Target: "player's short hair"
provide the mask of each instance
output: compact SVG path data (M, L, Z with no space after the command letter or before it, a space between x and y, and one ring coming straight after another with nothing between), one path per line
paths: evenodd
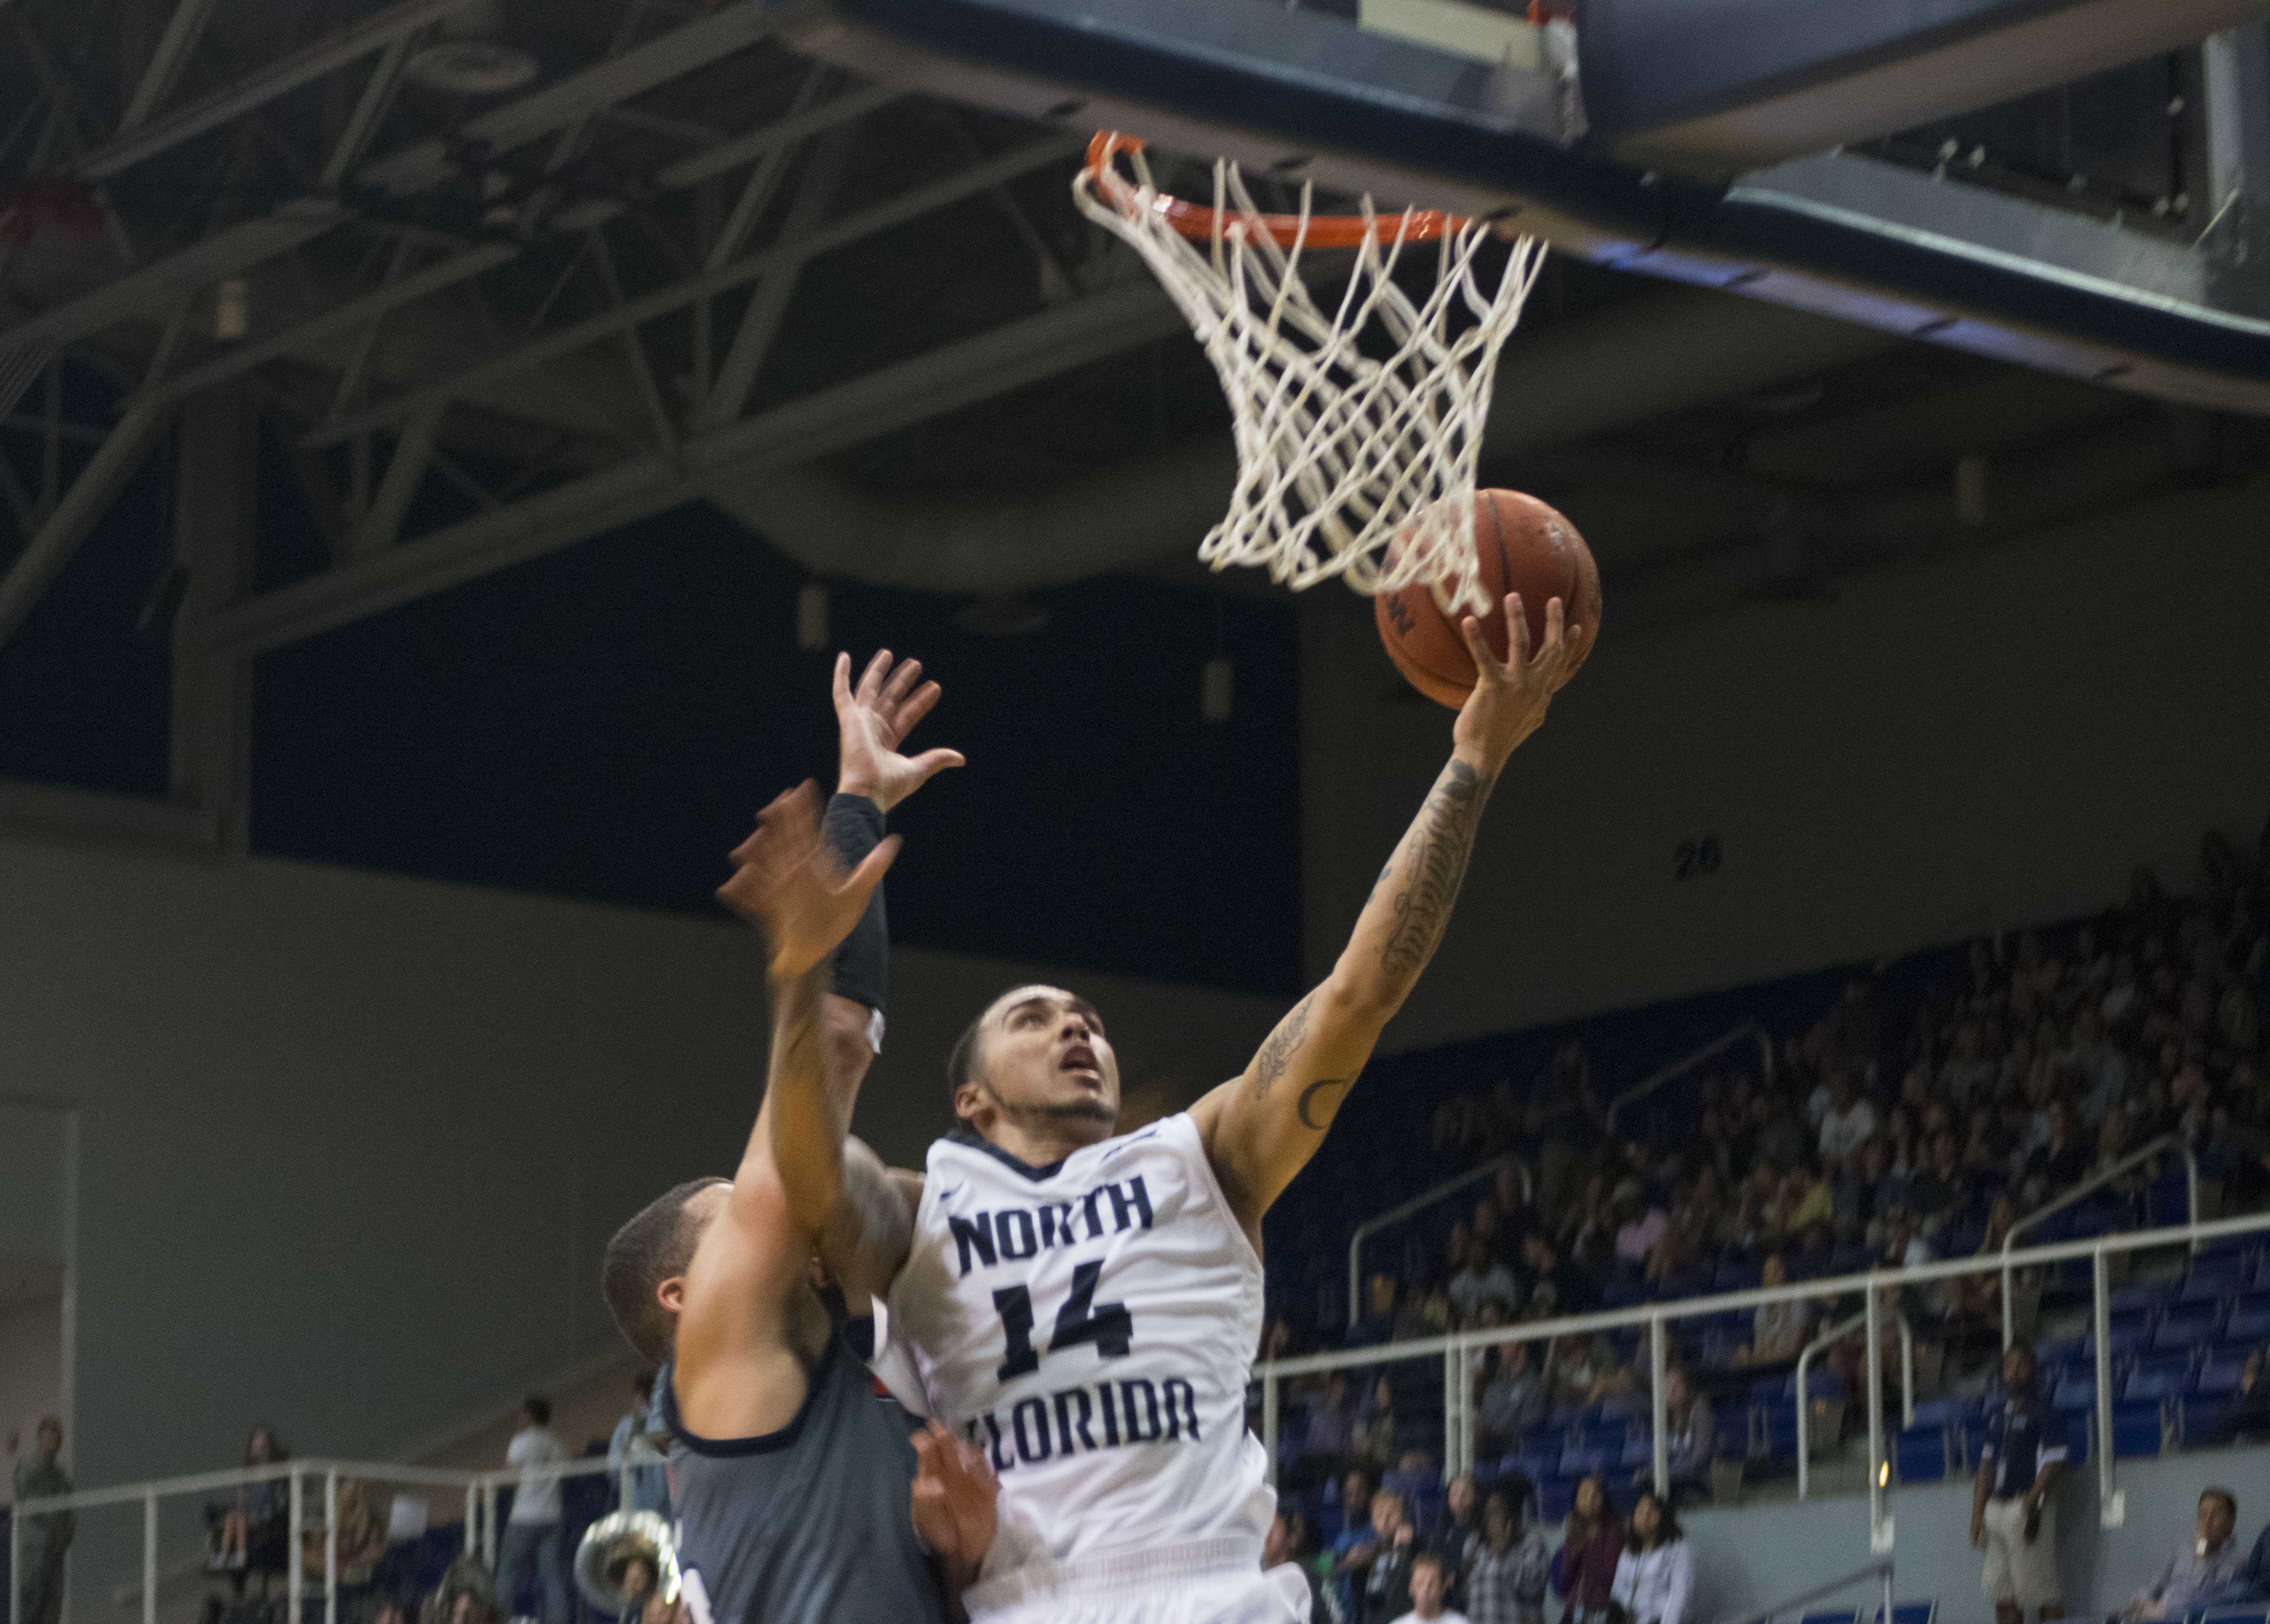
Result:
M642 1359L657 1365L671 1357L675 1337L671 1318L656 1298L661 1282L687 1269L699 1237L686 1213L691 1200L704 1190L730 1181L711 1177L684 1182L652 1202L616 1231L605 1248L602 1266L602 1292L620 1333Z
M985 1015L990 1009L990 1004L963 1031L950 1051L946 1067L949 1084L949 1112L958 1125L962 1120L958 1103L961 1088L972 1080Z

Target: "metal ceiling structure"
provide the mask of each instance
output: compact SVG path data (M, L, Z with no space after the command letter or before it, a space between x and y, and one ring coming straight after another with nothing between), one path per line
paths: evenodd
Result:
M815 571L958 593L1004 592L1148 561L1191 543L1228 476L1217 387L1180 318L1144 271L1075 214L1065 194L1079 137L874 84L791 51L746 0L0 0L0 645L13 636L129 480L169 436L174 462L172 810L144 823L224 842L242 838L252 664L258 656L698 499L709 499ZM1762 542L1774 578L1806 578L1824 553L1788 541L1806 515L1858 549L1907 547L1946 527L1942 462L1890 460L1821 497L1807 470L1850 453L1850 435L1806 441L1817 410L1917 436L1999 375L1812 314L1562 265L1510 365L1490 449L1556 501L1600 502L1587 528L1609 570L1659 560L1682 570ZM2027 380L1982 414L1967 451L2159 410L2051 380ZM256 555L254 473L263 433L281 437L325 554L280 576ZM529 59L524 89L479 93L423 71L435 45L471 41ZM2146 467L2104 463L2147 484L2191 456L2180 434ZM1655 423L1649 445L1545 449ZM8 790L0 814L67 816L33 791Z

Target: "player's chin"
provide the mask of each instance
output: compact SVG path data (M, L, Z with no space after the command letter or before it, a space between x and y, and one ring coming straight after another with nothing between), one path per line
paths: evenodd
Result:
M1108 1136L1116 1125L1118 1112L1116 1104L1106 1098L1100 1088L1094 1091L1083 1088L1072 1095L1060 1100L1050 1107L1050 1114L1060 1123L1083 1125L1095 1130L1100 1137Z

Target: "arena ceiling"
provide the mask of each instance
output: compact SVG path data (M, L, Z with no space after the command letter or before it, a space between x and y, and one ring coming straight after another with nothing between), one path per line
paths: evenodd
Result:
M1124 572L1261 594L1265 582L1206 578L1189 556L1227 488L1226 414L1205 359L1143 268L1072 210L1066 188L1080 138L858 82L785 50L747 5L699 0L12 0L0 13L0 649L169 444L249 436L272 450L306 533L289 545L232 541L227 497L168 493L182 535L135 612L170 638L170 817L204 833L238 820L253 661L704 500L810 576L990 603ZM1555 259L1503 376L1484 471L1566 507L1599 553L1621 625L1712 612L1753 595L1820 592L1840 573L2245 472L2261 459L2255 427L1921 346L1728 294L1675 289ZM2187 231L2201 224L2190 58L2177 57L1884 147L1895 161L1957 163L1958 176Z

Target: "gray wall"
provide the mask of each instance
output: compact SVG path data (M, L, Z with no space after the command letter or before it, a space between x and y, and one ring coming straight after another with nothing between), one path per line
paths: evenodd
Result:
M1410 1047L1747 982L1977 932L1990 915L2006 923L2065 916L2111 901L2140 860L2188 885L2201 831L2216 823L2249 841L2270 808L2270 488L2259 484L2120 513L2058 534L1980 548L1838 582L1826 600L1767 604L1653 629L1622 626L1611 590L1600 643L1538 736L1517 755L1494 802L1447 945L1389 1040ZM1450 712L1388 701L1398 684L1366 614L1351 614L1344 595L1320 594L1303 627L1308 956L1313 968L1330 963L1390 848L1448 752ZM1720 872L1681 884L1673 878L1677 843L1711 834L1724 842Z
M2210 1484L2230 1488L2239 1504L2238 1539L2250 1545L2270 1516L2270 1449L2218 1450L2119 1464L2118 1484L2125 1496L2126 1521L2118 1531L2099 1528L2096 1467L2086 1464L2069 1477L2059 1496L2059 1563L2069 1617L2103 1616L2157 1576L2178 1547L2191 1543L2198 1494ZM1695 1549L1697 1601L1691 1624L1701 1624L1749 1614L1873 1563L1866 1497L1848 1496L1727 1510L1697 1509L1681 1519ZM1891 1491L1896 1600L1937 1599L1943 1624L1986 1624L1993 1611L1979 1587L1983 1557L1968 1543L1971 1489L1967 1478L1942 1485L1903 1487Z
M0 838L0 987L7 988L6 1089L83 1108L75 1467L85 1487L235 1463L249 1423L271 1419L301 1454L382 1453L613 1344L596 1283L598 1252L614 1226L671 1182L732 1167L757 1107L762 1052L760 968L753 941L739 928L290 864L189 860L122 849ZM1019 967L906 953L897 965L898 1017L857 1123L894 1159L916 1159L941 1120L945 1049L985 997L1033 973ZM1217 1079L1239 1068L1279 1012L1270 1003L1108 977L1079 978L1111 1019L1131 1078ZM11 1175L30 1149L0 1146Z

